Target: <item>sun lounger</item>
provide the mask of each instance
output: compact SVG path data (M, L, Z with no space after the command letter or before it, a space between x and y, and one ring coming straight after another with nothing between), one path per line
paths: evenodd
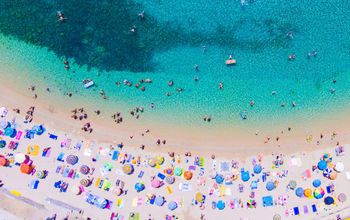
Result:
M29 186L31 189L37 189L39 184L39 180L32 180Z
M144 174L144 171L140 171L139 176L138 174L138 178L142 178Z
M57 175L59 173L62 168L62 166L57 166L56 171Z
M307 205L304 205L303 208L304 214L308 214L308 209Z
M317 208L315 204L312 204L312 210L315 214L317 212Z
M68 177L68 176L70 169L71 168L65 168L63 174L62 173L63 177Z
M294 215L299 216L300 215L299 208L298 207L294 207L293 209L294 211Z

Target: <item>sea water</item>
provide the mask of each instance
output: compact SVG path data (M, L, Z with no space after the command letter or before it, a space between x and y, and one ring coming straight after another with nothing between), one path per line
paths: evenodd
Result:
M308 123L332 113L336 110L349 108L350 71L350 31L349 27L350 5L347 1L244 1L206 1L202 0L180 1L148 0L126 1L101 1L97 2L75 1L71 4L61 1L40 1L36 4L5 0L0 3L0 30L4 34L1 38L1 66L13 78L34 84L40 84L42 89L49 87L56 98L67 103L83 104L95 109L101 108L108 112L127 111L135 107L145 107L144 121L189 127L210 126L214 128L236 128L286 125L292 122ZM93 88L83 89L81 80L91 78L97 84ZM151 79L152 83L143 83L140 87L145 86L144 92L134 86L140 79ZM238 64L228 67L225 62L231 54ZM63 22L58 21L57 10L61 10L67 19ZM66 58L70 62L71 70L65 71L63 62ZM108 99L104 101L99 94L100 89L104 91ZM203 122L202 116L213 117L210 123ZM125 79L133 83L130 88L122 83ZM134 24L136 28L136 34L128 31ZM65 92L73 92L72 99L65 96ZM136 16L144 10L145 19ZM241 114L247 114L247 120L242 120ZM174 81L173 87L167 86L170 80ZM294 60L287 59L292 55L296 56ZM116 86L115 81L121 82L121 86ZM251 101L255 103L253 107L249 106ZM222 81L223 89L218 88ZM280 107L284 101L286 107ZM184 89L180 93L177 88ZM193 65L198 65L197 71ZM297 106L292 106L293 100ZM154 108L149 107L154 102Z

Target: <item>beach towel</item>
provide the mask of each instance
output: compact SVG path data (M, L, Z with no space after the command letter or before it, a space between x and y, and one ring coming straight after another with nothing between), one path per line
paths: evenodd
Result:
M101 178L98 178L96 182L95 187L99 187L101 180Z
M94 144L94 141L92 141L88 140L86 143L84 150L84 156L88 156L89 157L91 156Z
M80 151L80 150L82 146L82 142L80 141L78 142L77 142L76 146L74 148L75 150Z
M136 207L137 205L137 198L133 198L132 203L132 207Z
M118 160L119 155L120 155L119 151L114 151L113 153L112 160Z
M167 192L170 194L172 194L172 191L170 187L169 186L165 187L167 188Z
M39 182L38 180L32 180L29 186L31 189L37 189L38 188Z
M294 211L294 215L299 216L300 215L299 208L298 207L294 207L293 210Z
M57 161L64 162L64 155L65 155L62 151L57 158Z
M141 206L142 204L142 198L140 196L137 200L137 206Z
M65 168L63 173L62 176L64 177L68 177L68 176L70 169L71 168Z
M144 174L144 171L140 171L139 176L138 174L138 178L142 178Z
M18 131L16 137L15 138L16 140L20 140L22 135L22 131Z
M303 208L304 214L308 214L308 209L307 205L304 205Z
M57 140L58 136L57 136L53 134L48 133L50 139Z

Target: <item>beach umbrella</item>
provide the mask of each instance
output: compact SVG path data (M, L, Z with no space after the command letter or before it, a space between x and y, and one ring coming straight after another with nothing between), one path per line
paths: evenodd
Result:
M213 179L216 177L217 173L215 169L211 169L209 172L209 177Z
M155 199L155 204L158 206L162 206L164 203L164 198L160 196L157 196Z
M248 171L243 172L241 173L241 177L242 181L246 182L247 181L250 179L250 175Z
M23 164L25 163L21 164L20 169L21 172L27 174L29 174L33 169L33 167L32 167L27 164Z
M116 188L113 190L113 194L119 196L122 194L123 190L120 188Z
M331 173L332 173L332 170L330 168L326 168L323 172L323 175L328 178L329 178Z
M80 173L85 174L83 175L87 175L90 171L90 168L86 165L82 165L80 168Z
M5 129L10 126L10 123L6 121L0 121L0 129Z
M256 203L254 199L253 201L252 199L247 202L247 207L250 208L255 208L256 207Z
M332 156L329 154L327 153L323 155L322 159L327 162L332 162Z
M338 201L343 202L345 202L347 198L345 194L344 193L340 193L337 198L338 198Z
M317 200L318 199L322 198L325 194L325 192L323 188L319 187L315 189L314 192L314 196Z
M275 214L273 217L273 220L281 220L281 216L279 214Z
M69 155L68 157L67 155L66 162L71 165L75 165L78 161L78 157L74 155Z
M197 193L195 197L197 202L199 203L203 203L203 200L204 198L202 193Z
M172 201L168 204L168 206L169 210L173 211L174 210L178 207L176 202Z
M191 171L188 171L184 172L184 177L186 180L190 180L192 177L192 172Z
M327 168L327 162L324 160L320 160L318 163L318 168L321 170L323 170Z
M313 186L317 188L318 187L321 185L321 181L319 179L315 179L313 182Z
M298 197L302 197L304 194L304 189L302 187L298 187L295 191L295 192Z
M133 165L129 164L125 164L123 167L123 170L125 174L129 175L133 173L134 169Z
M37 171L36 174L37 178L42 179L45 177L45 172L43 171Z
M262 168L260 164L256 164L254 165L254 169L253 169L255 174L259 174L262 170Z
M334 201L333 197L329 196L328 196L324 199L324 203L327 205L330 205L334 203Z
M26 155L22 153L19 153L15 155L15 161L18 163L23 163L25 161L26 157Z
M7 159L4 157L0 157L0 166L5 166L7 163Z
M140 192L144 190L145 189L145 185L141 182L137 182L135 185L135 190L138 192Z
M171 176L167 176L165 179L165 181L169 184L173 184L175 181L175 177Z
M332 180L336 179L338 174L337 172L331 172L329 178Z
M0 143L0 148L4 148L6 145L6 141L5 140L1 140Z
M341 162L337 162L335 166L334 165L334 170L338 172L343 172L344 170L344 164Z
M154 167L156 164L155 159L154 158L150 158L149 160L148 158L148 164L150 167Z
M164 158L162 156L159 156L155 157L155 160L156 164L160 165L164 163Z
M216 183L220 184L223 183L224 180L222 176L217 174L215 178L216 182Z
M82 179L81 178L80 183L81 185L86 187L90 186L91 182L89 179L84 179L86 178Z
M310 198L312 195L312 190L310 189L305 189L304 191L304 195L305 197Z
M183 171L183 169L179 167L177 167L176 169L175 167L174 174L177 176L181 176Z
M164 170L164 174L165 173L168 175L173 175L174 171L175 170L171 167L167 168Z
M273 190L274 188L275 190L275 185L272 181L268 181L266 184L266 189L269 191Z
M219 210L223 210L225 207L225 201L224 203L221 199L220 202L219 200L216 206Z
M151 186L154 188L159 188L161 184L161 181L155 178L155 180L154 178L151 182Z
M10 127L7 127L4 131L4 135L7 136L12 136L14 132L14 129Z
M294 180L289 181L289 184L287 184L291 187L290 188L294 189L297 185L296 181Z
M82 193L82 189L77 185L73 185L75 186L71 187L71 192L76 195L80 195Z

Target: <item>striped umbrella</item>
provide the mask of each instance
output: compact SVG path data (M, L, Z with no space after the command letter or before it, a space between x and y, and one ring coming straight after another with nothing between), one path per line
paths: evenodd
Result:
M323 175L328 178L329 178L331 173L332 173L332 169L328 168L327 168L323 171Z
M71 165L75 165L78 161L78 157L74 155L69 155L68 157L67 155L66 162Z
M91 182L89 179L81 179L80 182L80 184L86 187L90 186Z
M45 177L45 172L43 171L37 171L36 174L37 178L42 179Z
M171 167L167 168L164 170L164 174L165 173L168 175L173 175L174 171L175 170Z
M281 220L281 216L279 214L275 214L273 217L273 220Z
M173 184L175 181L175 177L171 176L167 176L165 179L165 181L169 184Z
M332 158L331 154L326 153L326 154L323 155L322 159L326 161L327 162L332 162Z
M80 173L85 174L83 175L87 175L90 171L90 168L86 165L82 165L80 168Z
M148 161L148 165L151 167L153 167L157 164L156 163L154 158L150 158Z
M122 190L121 188L116 188L113 190L113 194L119 196L121 195L123 191Z
M4 148L6 145L6 141L5 140L1 140L0 143L0 148Z
M256 207L256 203L255 200L249 200L247 203L247 207L250 208L255 208Z
M128 175L132 174L134 170L134 169L133 165L129 164L125 164L123 168L124 173Z

